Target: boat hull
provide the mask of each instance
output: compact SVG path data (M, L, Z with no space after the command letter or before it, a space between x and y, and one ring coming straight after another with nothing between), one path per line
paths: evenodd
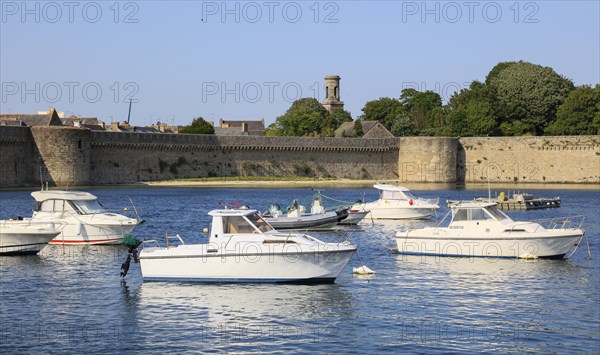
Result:
M371 204L367 203L364 208L371 211L365 218L378 219L427 219L436 213L437 209L429 207L413 207L391 206L387 206L377 203Z
M131 233L137 227L138 223L136 220L130 219L120 224L102 222L98 217L95 221L93 216L89 219L70 217L60 219L56 219L47 217L30 219L31 221L46 222L64 223L65 225L59 234L55 238L50 241L50 244L59 244L82 245L94 244L101 245L121 244L124 235Z
M265 219L274 229L279 230L321 230L330 229L336 226L340 220L344 220L345 218L332 212L333 213L310 215L295 217L288 217L266 218Z
M512 236L503 236L479 238L475 237L446 237L424 236L398 235L396 239L399 253L409 255L427 255L461 257L512 258L561 258L571 253L579 244L583 236L583 231L564 231L535 236L520 235L516 233Z
M369 212L364 211L366 212L350 212L347 217L338 223L340 225L355 225L357 224L366 217Z
M20 231L6 231L3 227L0 233L0 255L13 255L36 254L48 244L50 240L56 236L59 232L59 231L52 229L42 229L37 231L29 230L26 228Z
M144 281L182 281L205 282L232 282L271 283L276 282L317 283L332 282L336 279L348 262L355 251L356 247L339 246L336 250L318 251L291 251L298 246L291 245L278 251L278 247L272 246L269 251L258 245L245 247L245 251L241 253L210 253L210 246L185 250L157 248L144 249L140 255L141 268Z

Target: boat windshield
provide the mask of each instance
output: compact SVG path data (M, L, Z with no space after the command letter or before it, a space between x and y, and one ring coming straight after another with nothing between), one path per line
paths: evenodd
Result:
M489 213L495 218L500 221L502 220L509 219L509 217L501 211L499 210L497 206L489 206L485 208L488 213Z
M481 208L475 209L470 209L462 208L464 209L459 209L455 212L453 217L453 221L476 221L489 220L493 220L492 216L484 211L485 210Z
M273 228L257 213L253 213L251 214L246 216L250 222L256 226L261 232L265 232L273 230Z
M241 216L229 216L223 218L223 231L225 234L246 233L258 233L258 230L262 232L272 230L272 227L260 217L256 212L247 216L248 220Z
M102 205L96 200L74 200L76 201L71 201L73 204L81 214L89 214L102 213L106 213L106 211Z

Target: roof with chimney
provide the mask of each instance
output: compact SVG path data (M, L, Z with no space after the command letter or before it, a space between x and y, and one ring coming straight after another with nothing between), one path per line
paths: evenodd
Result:
M215 135L226 136L239 136L243 135L260 136L264 135L265 128L264 125L264 119L258 120L223 120L222 117L219 121L221 127L214 127Z

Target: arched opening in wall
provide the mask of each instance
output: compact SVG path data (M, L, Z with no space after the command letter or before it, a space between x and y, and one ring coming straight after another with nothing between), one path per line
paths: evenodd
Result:
M326 88L325 98L329 98L329 86L326 86L325 90Z
M336 86L334 88L334 94L335 98L339 98L339 88L340 87Z
M78 149L82 149L82 142L80 138L78 141Z

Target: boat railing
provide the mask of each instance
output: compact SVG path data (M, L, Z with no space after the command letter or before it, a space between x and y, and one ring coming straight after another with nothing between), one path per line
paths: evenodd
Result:
M166 248L169 248L170 244L169 241L172 240L178 241L180 246L185 244L182 238L177 234L178 235L172 236L166 236L165 238L166 244ZM162 247L161 246L157 239L152 239L150 240L144 240L142 241L144 249L147 245L149 246L153 246L158 248Z
M23 219L15 219L13 220L4 220L0 221L0 226L22 226L24 227L49 226L59 231L60 231L69 223L62 221L63 222L57 221L36 221L29 219L21 220Z
M554 230L573 229L581 229L585 218L585 216L581 215L575 215L577 216L558 217L536 220L534 222L539 224L546 229Z
M575 215L577 216L557 217L549 218L533 220L529 222L516 223L511 227L510 231L516 230L520 230L522 226L533 222L539 225L534 232L536 232L541 227L547 230L560 230L581 229L585 218L585 216L581 215Z

